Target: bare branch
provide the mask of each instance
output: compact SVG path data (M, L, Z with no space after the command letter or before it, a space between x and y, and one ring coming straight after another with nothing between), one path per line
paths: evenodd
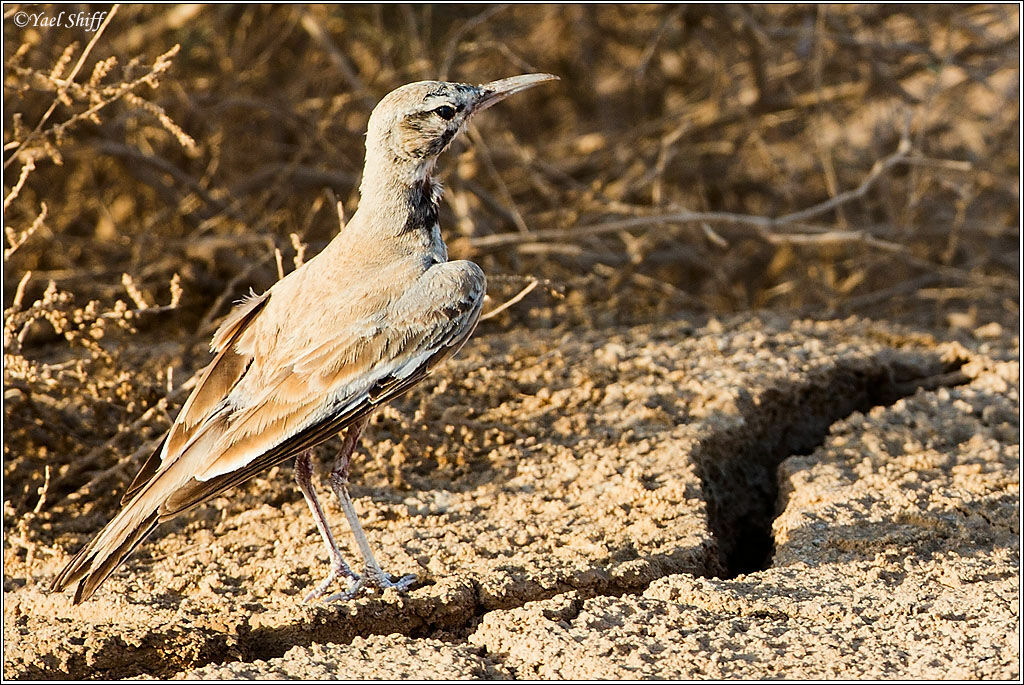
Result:
M828 212L852 200L862 198L871 188L878 179L891 168L904 162L909 156L912 149L909 139L904 136L900 141L896 152L886 158L876 161L869 173L856 188L836 195L828 200L803 210L791 213L778 218L778 223L796 223Z
M8 258L15 252L34 234L43 226L48 213L48 205L43 201L40 205L40 212L28 229L18 234L11 227L5 227L5 236L8 242L8 246L4 250L4 260Z
M517 294L501 305L484 314L480 318L481 321L486 320L493 317L522 300L528 294L537 287L539 281L534 279Z
M300 22L301 26L326 53L332 64L337 68L354 92L367 102L373 98L353 68L348 59L334 43L327 32L310 12L307 10L302 12Z
M904 246L875 238L864 231L837 231L824 226L802 225L804 220L824 214L847 202L863 197L885 172L908 159L911 148L908 140L902 139L896 152L876 163L857 188L836 195L828 200L803 210L774 218L725 212L695 212L686 210L662 215L634 217L584 226L567 231L553 230L514 234L506 233L475 237L467 239L471 248L478 251L486 251L527 242L564 241L637 229L647 230L666 224L699 223L706 232L712 224L732 224L754 227L762 238L771 243L820 244L842 242L860 242L891 251L905 251ZM806 233L778 233L774 230L785 224L801 226Z

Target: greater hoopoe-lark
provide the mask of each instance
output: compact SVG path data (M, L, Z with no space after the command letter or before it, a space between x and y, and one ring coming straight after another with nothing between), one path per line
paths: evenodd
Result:
M347 488L350 458L373 410L412 388L442 361L456 353L473 332L480 316L487 281L481 269L470 261L450 261L437 222L441 186L431 178L436 159L474 114L517 92L558 77L546 74L527 74L480 85L430 81L408 84L386 95L373 111L368 122L365 163L358 208L343 231L320 253L261 294L248 297L223 321L210 343L214 356L165 437L124 494L121 511L77 554L52 582L51 589L58 592L79 581L73 601L83 602L160 522L165 521L289 458L296 457L295 475L332 560L329 576L306 596L307 601L324 595L337 578L347 579L347 591L331 597L352 597L364 587L407 589L416 579L412 574L396 579L380 570L358 520ZM344 442L328 478L352 529L365 565L357 574L344 562L312 485L311 448L342 431Z

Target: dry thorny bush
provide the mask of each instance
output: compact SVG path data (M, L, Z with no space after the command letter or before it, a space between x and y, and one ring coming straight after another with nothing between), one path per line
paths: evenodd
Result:
M17 27L5 16L5 515L25 545L70 505L79 514L94 499L107 511L140 457L167 425L189 388L187 380L208 358L203 348L217 321L247 289L269 287L285 264L316 252L338 231L334 205L355 206L365 123L375 101L401 83L429 77L478 82L529 71L555 72L563 81L518 97L480 118L441 163L448 190L442 216L453 258L475 258L492 277L493 307L535 280L544 283L482 328L601 326L655 320L687 311L717 312L769 306L823 317L859 313L935 327L974 326L993 319L1016 327L1018 270L1018 8L1014 6L468 6L129 5L114 9L100 30ZM99 521L64 516L61 530L90 529Z

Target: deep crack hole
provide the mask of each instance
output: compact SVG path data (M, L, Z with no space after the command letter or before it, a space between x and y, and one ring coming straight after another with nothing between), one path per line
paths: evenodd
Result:
M768 389L755 402L748 396L739 401L741 414L746 419L741 427L722 431L703 443L695 456L708 510L709 525L717 541L722 577L728 578L768 568L773 552L772 522L777 515L778 499L777 467L786 458L793 455L809 454L826 441L831 424L857 411L865 412L876 406L888 406L922 388L959 385L969 381L959 370L965 359L953 363L887 354L879 358L842 363L801 384Z

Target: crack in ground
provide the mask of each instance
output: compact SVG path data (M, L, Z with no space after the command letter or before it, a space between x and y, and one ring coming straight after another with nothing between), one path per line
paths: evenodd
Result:
M728 416L723 427L697 445L693 455L707 508L709 527L715 544L705 551L704 569L694 569L692 555L651 555L628 563L643 562L644 569L632 576L616 576L599 567L586 585L561 582L552 587L537 587L496 604L485 599L479 582L467 577L453 584L439 603L437 595L360 606L355 617L316 611L302 624L251 627L243 618L219 629L201 626L175 627L154 630L130 643L115 638L95 655L58 666L46 657L19 677L42 678L129 678L145 673L163 678L208 665L269 659L283 656L290 648L324 642L346 644L358 636L400 634L411 638L436 637L463 645L488 612L506 610L575 590L579 608L590 597L641 594L654 580L679 572L726 578L768 568L772 551L771 525L777 514L777 467L789 455L809 453L825 442L831 425L854 412L891 404L922 389L959 385L969 380L959 369L966 360L943 362L937 357L924 358L890 349L877 356L837 362L834 367L813 372L804 383L772 386L754 398L748 393L739 397L737 414ZM498 655L484 650L482 657L488 662L513 674Z
M888 406L923 389L961 385L971 380L959 370L967 359L945 362L936 357L928 369L920 369L920 358L902 358L889 350L878 357L841 361L820 380L813 378L798 385L770 389L755 399L748 395L739 399L741 420L734 427L714 433L694 455L708 510L709 525L718 545L723 579L769 568L773 549L772 523L779 514L777 468L789 456L809 454L825 443L832 425L856 412L866 412L875 406Z

